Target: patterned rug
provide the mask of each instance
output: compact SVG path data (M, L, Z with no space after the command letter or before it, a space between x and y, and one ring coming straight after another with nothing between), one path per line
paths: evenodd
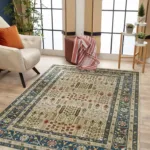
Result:
M0 116L0 145L22 150L77 150L116 150L138 150L138 110L139 88L139 73L135 72L104 69L98 69L95 71L79 71L73 66L53 65L50 69L8 107Z

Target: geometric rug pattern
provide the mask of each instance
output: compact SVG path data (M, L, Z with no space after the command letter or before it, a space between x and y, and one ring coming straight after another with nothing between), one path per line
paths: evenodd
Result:
M102 69L98 69L94 71L83 71L79 70L74 66L58 65L54 65L44 74L29 88L20 96L4 111L0 114L0 145L15 148L13 149L31 150L35 149L40 150L102 150L108 149L117 150L138 150L138 113L139 91L139 73L137 72L116 70Z

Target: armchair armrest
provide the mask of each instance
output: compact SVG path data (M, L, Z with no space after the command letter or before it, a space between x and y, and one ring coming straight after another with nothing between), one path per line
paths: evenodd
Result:
M24 48L36 48L40 50L41 53L41 37L39 36L23 35L20 35L20 36L22 40L22 42L24 46Z
M21 52L22 51L16 48L13 48L0 45L0 69L3 69L11 71L20 72L24 72L26 70L25 67Z

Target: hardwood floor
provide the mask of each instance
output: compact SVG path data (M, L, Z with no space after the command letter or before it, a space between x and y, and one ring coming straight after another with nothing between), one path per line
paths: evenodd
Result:
M146 66L145 73L143 74L141 73L140 86L140 111L139 109L140 115L139 133L140 135L140 150L150 150L150 64ZM19 96L25 89L23 88L22 87L20 79L18 73L10 72L3 72L1 73L0 74L0 112L1 112ZM46 56L42 56L40 63L35 67L40 71L41 75L49 68L52 64L70 64L62 57ZM37 75L32 69L24 74L24 76L26 83L27 87L29 87L40 75ZM117 69L118 63L117 65L117 61L101 60L101 62L99 66L101 68L106 68ZM121 69L126 70L132 70L132 62L122 62L121 65ZM135 65L136 71L140 71L140 73L142 69L142 66L138 65L139 66ZM0 146L0 150L8 150L12 148L9 148Z

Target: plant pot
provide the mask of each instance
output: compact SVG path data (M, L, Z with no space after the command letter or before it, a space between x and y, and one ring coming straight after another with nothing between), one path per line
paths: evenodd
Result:
M133 32L133 28L130 28L126 27L126 32L130 34L134 33Z
M141 17L138 17L138 22L143 22L141 23L145 22L145 16Z
M142 39L138 38L137 41L139 44L143 44L145 40L146 39Z

